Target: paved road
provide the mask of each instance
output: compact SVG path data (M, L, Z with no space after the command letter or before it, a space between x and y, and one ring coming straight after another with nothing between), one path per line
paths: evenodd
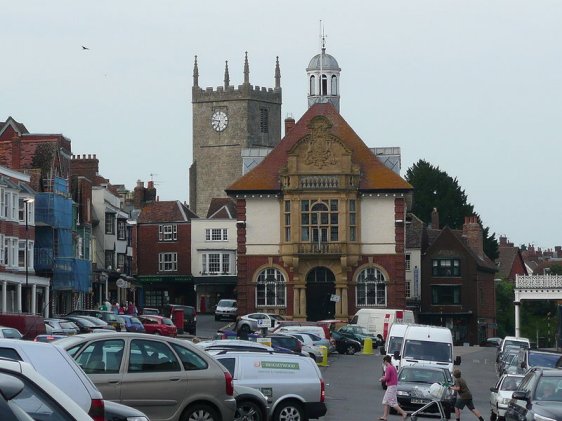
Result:
M381 403L384 393L378 381L381 375L381 369L382 355L359 355L351 356L335 354L331 354L329 358L329 367L321 367L326 384L326 402L328 406L328 413L320 421L375 421L382 413L382 407ZM489 388L494 385L496 380L495 369L495 348L463 347L455 347L455 355L461 355L462 361L460 368L466 381L473 394L475 406L479 409L485 419L489 419ZM465 409L461 417L466 420L477 419ZM392 415L389 419L400 420L399 415Z

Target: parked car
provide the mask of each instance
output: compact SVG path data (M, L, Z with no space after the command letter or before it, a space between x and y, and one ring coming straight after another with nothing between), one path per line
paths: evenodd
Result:
M511 336L506 336L501 342L499 347L497 348L496 357L496 364L500 360L502 353L505 351L507 347L518 348L530 348L530 342L528 338Z
M237 322L234 330L238 332L241 331L245 331L246 333L255 332L263 328L271 329L277 326L278 322L284 320L282 316L276 314L256 312L244 315L239 318Z
M19 421L42 420L58 420L93 421L90 416L66 394L36 371L30 364L24 362L11 360L0 360L0 403L2 420Z
M511 374L517 374L518 370L517 363L517 359L519 348L513 348L511 349L507 349L503 351L497 364L496 369L498 377L503 376L501 375L506 374L508 366L512 366Z
M321 361L323 357L321 348L313 344L310 338L304 335L304 337L297 334L287 333L282 334L293 337L297 339L300 343L301 350L301 354L307 355L315 361Z
M223 319L231 319L236 320L237 314L237 301L233 299L221 299L218 303L215 310L215 321Z
M308 343L307 336L310 340L316 346L323 346L327 347L328 353L335 352L335 341L326 339L318 336L314 333L308 332L296 332L292 334L299 338L302 336L304 340L303 343Z
M292 336L284 334L272 334L266 336L271 342L272 347L277 350L281 349L288 350L296 354L303 355L309 355L302 353L302 343L296 338Z
M53 335L71 335L76 334L80 332L80 328L73 322L69 320L65 319L55 318L46 318L45 323L46 333Z
M203 341L194 344L199 348L203 349L208 352L214 354L226 350L253 351L262 351L273 352L274 348L256 342L244 340L232 339L225 339L221 340L217 340Z
M537 368L529 369L516 390L512 392L512 398L509 402L505 415L506 421L539 420L562 420L562 370L556 369Z
M139 318L135 316L129 315L119 315L118 317L123 320L127 332L130 332L145 333L145 329L143 324Z
M268 421L270 414L269 410L270 400L261 392L258 389L235 384L234 387L234 395L236 402L236 411L233 421Z
M80 314L79 318L83 320L86 320L92 323L93 325L92 329L95 331L100 329L116 331L116 329L113 325L109 324L103 320L93 316L81 315Z
M23 339L23 335L20 333L18 329L9 327L1 326L0 327L0 338L13 339Z
M524 375L507 374L500 377L494 387L489 388L491 392L490 397L490 407L491 411L490 418L491 421L502 420L504 419L506 410L511 399L512 392L517 389Z
M90 316L95 317L104 321L108 324L114 327L116 331L125 331L126 329L124 325L117 317L117 315L110 311L94 310L74 310L66 315L79 315Z
M331 339L331 333L330 326L332 326L329 321L323 322L297 321L293 321L279 320L275 323L275 327L271 330L275 333L287 331L298 332L308 332L313 333L322 338L329 340Z
M397 398L399 405L406 411L415 411L421 408L435 398L430 395L430 387L435 383L446 384L450 385L454 384L451 374L447 366L443 367L422 365L411 365L402 367L398 373ZM449 419L452 412L454 412L455 392L447 388L441 398L440 401L444 411L445 419ZM424 410L424 414L440 414L437 405L433 405Z
M333 330L332 335L333 340L334 338L336 351L340 354L345 354L352 355L356 353L361 351L362 348L361 343L353 339L347 337L338 332L334 331Z
M498 348L500 346L502 339L503 338L495 337L490 337L492 338L487 338L481 345L481 346L488 347L494 347Z
M145 307L140 311L140 314L145 315L160 315L160 311L157 308Z
M316 419L325 415L327 411L325 403L325 384L320 371L315 362L308 358L303 358L297 355L259 352L249 352L227 351L213 357L229 370L234 379L234 384L252 387L261 390L272 402L271 407L272 421Z
M341 327L336 331L343 335L349 337L358 341L363 345L366 338L371 338L373 346L373 349L376 349L379 344L378 339L375 334L371 334L367 329L362 326L358 325L346 325Z
M28 341L14 341L0 340L0 357L21 361L31 364L38 373L54 384L65 393L95 420L104 419L115 421L128 421L132 419L139 421L148 421L144 413L136 409L110 401L104 400L101 393L84 372L68 354L67 352L53 344Z
M164 307L163 316L167 317L173 320L175 310L183 309L183 331L188 333L192 335L196 335L197 315L195 307L186 305L171 304Z
M98 328L96 324L95 324L89 320L86 319L79 316L64 316L64 319L69 320L76 324L77 325L79 329L79 333L90 333L94 331L94 330Z
M231 374L208 354L188 341L168 337L126 332L102 333L92 335L76 335L62 339L56 343L68 352L86 372L107 399L142 409L152 421L165 419L171 421L202 419L213 421L227 421L233 418L236 408Z
M517 357L517 365L520 374L524 374L526 370L533 367L554 368L562 368L562 353L527 349L523 348L519 350Z
M46 343L57 341L55 340L61 339L69 335L49 334L41 334L43 335L38 335L34 338L34 342L48 342Z
M142 323L145 329L145 333L166 336L177 337L177 328L174 324L171 319L161 316L139 316L139 319Z

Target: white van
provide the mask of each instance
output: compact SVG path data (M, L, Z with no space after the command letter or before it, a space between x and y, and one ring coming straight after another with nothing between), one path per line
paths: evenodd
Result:
M258 389L271 400L272 421L279 421L291 419L309 420L323 417L327 411L325 400L325 384L319 368L311 358L282 353L225 351L214 355L215 359L225 366L232 375L234 386L241 385Z
M386 341L390 329L393 323L398 323L411 324L415 323L414 315L411 310L391 309L376 309L359 309L350 322L350 324L356 324L365 328L373 335L381 334Z
M400 368L408 365L421 364L447 367L452 374L454 365L460 365L461 360L458 355L453 364L453 341L450 329L443 327L424 325L409 325L404 333L404 337L400 353Z

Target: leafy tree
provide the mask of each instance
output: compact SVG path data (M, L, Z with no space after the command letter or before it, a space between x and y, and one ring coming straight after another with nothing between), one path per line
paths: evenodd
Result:
M460 186L457 179L453 178L443 171L424 160L420 160L406 171L406 179L414 188L414 201L412 212L427 224L431 221L431 213L434 208L438 209L439 213L440 224L448 226L453 229L462 229L465 217L475 215L473 204L468 203L466 193ZM495 259L499 256L498 245L494 234L490 235L488 227L483 227L484 251L489 258Z
M562 275L562 265L556 264L551 266L550 267L550 274L555 275Z
M498 324L497 332L498 336L503 337L507 335L514 335L515 331L514 312L514 284L507 280L501 280L496 286L496 309L502 309L502 311L497 312L496 316L497 326Z

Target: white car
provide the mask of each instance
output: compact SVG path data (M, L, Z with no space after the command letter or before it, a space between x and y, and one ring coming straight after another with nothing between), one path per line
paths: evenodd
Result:
M302 345L302 352L306 353L316 361L321 361L323 357L322 353L322 349L320 345L316 345L312 339L308 334L299 332L292 332L286 334L295 337L301 341Z
M517 389L518 386L524 376L523 375L505 374L500 377L495 386L490 388L491 393L490 398L490 406L491 410L490 421L503 420L508 406L512 396L512 392Z
M25 421L49 419L58 420L91 421L93 420L83 409L61 390L38 373L32 365L20 361L0 359L0 407L2 407L2 419L17 421Z
M270 329L275 328L278 324L278 322L285 319L281 316L276 314L266 313L259 313L251 313L240 317L236 324L235 329L237 331L244 331L247 333L259 331L261 329Z

